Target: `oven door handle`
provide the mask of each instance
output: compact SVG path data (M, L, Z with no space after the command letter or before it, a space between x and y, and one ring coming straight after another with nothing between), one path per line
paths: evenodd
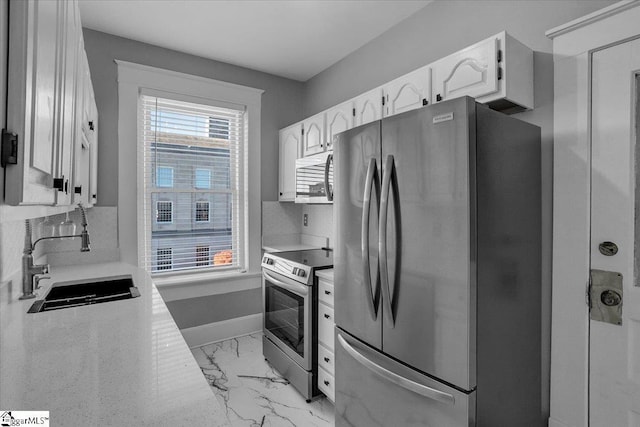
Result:
M283 281L274 277L270 274L263 270L262 274L265 279L273 283L278 286L290 291L296 294L301 296L306 297L309 291L308 287L304 285L300 284L291 284Z

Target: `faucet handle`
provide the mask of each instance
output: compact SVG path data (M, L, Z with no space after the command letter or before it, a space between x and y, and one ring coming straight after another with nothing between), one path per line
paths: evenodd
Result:
M44 279L49 279L52 277L48 276L35 276L35 284L34 289L39 289L40 287L39 282Z

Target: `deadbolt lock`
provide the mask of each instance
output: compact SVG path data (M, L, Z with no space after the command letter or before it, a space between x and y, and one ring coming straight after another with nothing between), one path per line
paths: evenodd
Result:
M592 269L590 273L589 296L590 318L594 320L609 323L615 325L622 325L623 296L623 277L621 273L617 272Z
M616 255L618 251L618 247L617 246L614 242L606 241L599 244L599 251L602 255L607 256L612 256Z
M611 307L619 305L621 303L622 299L621 295L618 292L610 290L606 290L601 293L600 298L601 302L606 306Z

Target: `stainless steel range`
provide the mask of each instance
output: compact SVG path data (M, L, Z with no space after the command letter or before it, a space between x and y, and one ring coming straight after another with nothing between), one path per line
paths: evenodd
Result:
M320 393L317 388L317 292L315 270L330 268L334 265L332 251L327 249L316 249L271 253L266 253L262 259L264 332L263 343L263 353L266 359L309 401Z

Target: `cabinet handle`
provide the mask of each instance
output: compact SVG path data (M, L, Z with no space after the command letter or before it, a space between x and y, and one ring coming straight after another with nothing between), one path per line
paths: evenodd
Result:
M329 386L330 384L331 383L327 380L325 380L323 381L326 386Z
M89 121L88 124L90 130L93 131L94 131L94 123L93 121Z
M324 357L324 361L327 363L331 362L330 361L330 359L328 357Z
M442 101L442 97L441 94L437 94L436 97L436 101L438 102Z
M64 191L64 176L61 178L54 178L53 181L53 188L60 192Z
M330 295L332 293L330 291L326 290L323 292L327 295Z
M324 314L324 316L326 319L330 319L330 316L328 314Z

